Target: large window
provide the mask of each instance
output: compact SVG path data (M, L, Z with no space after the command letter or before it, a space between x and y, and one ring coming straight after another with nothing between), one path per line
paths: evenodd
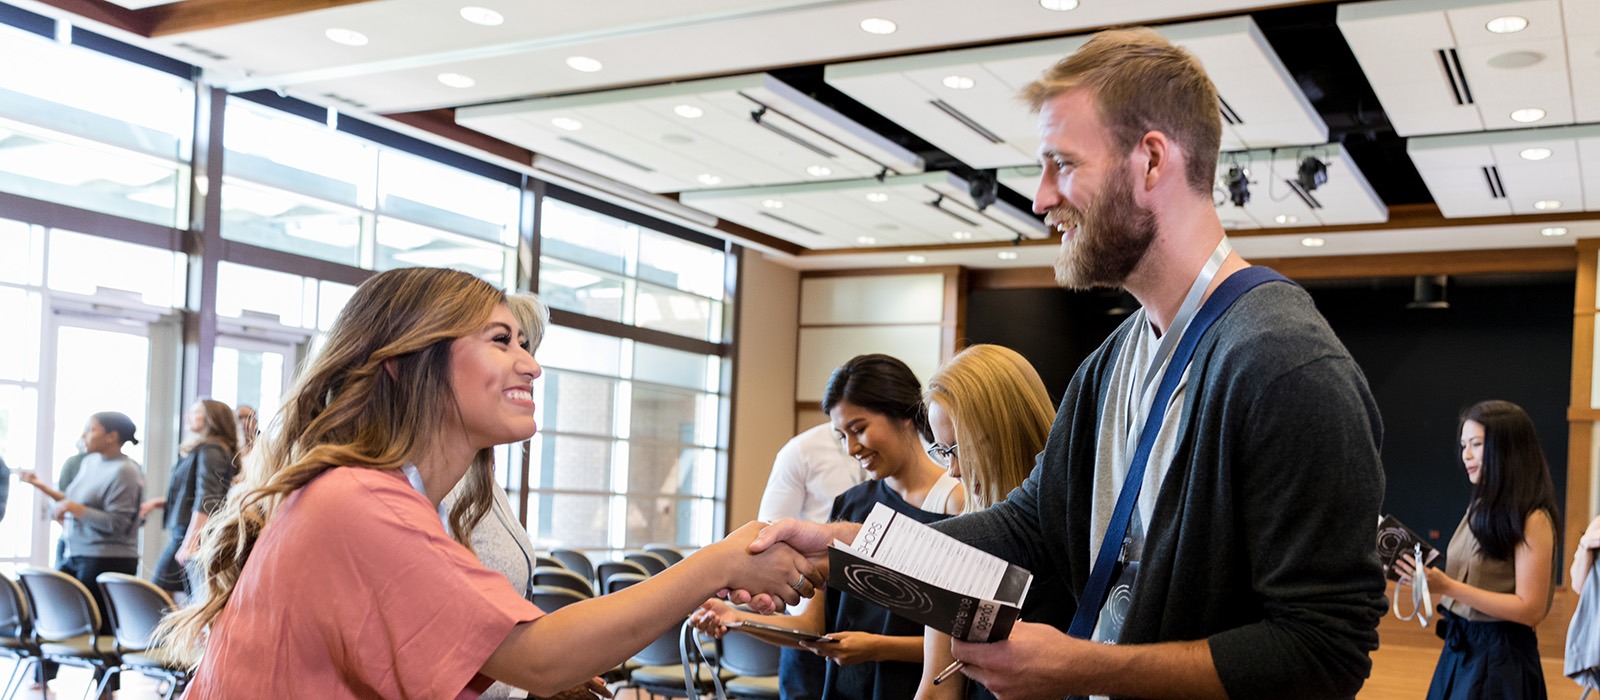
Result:
M539 387L541 429L532 449L528 522L541 545L622 551L655 542L693 548L713 541L724 530L727 458L724 424L728 413L721 345L723 331L725 254L719 250L547 197L542 201L540 294L552 308L567 312L548 333L537 357L546 370ZM685 342L628 332L624 326L682 336Z

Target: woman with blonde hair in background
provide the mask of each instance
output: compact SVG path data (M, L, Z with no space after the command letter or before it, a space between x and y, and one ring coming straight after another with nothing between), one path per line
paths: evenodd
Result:
M179 447L180 458L171 471L167 496L147 501L141 507L141 514L157 508L165 508L164 527L168 534L168 542L159 559L151 581L170 592L192 593L192 580L186 570L186 564L195 554L201 531L208 519L220 509L238 469L238 430L232 409L225 403L203 398L194 404L186 415L186 428L192 437Z
M476 698L496 679L544 697L591 684L594 676L619 664L676 625L706 597L726 588L753 588L795 603L822 581L810 562L791 550L753 556L746 549L761 527L753 522L640 585L544 614L470 552L473 531L492 507L492 447L528 439L536 429L531 385L541 372L500 290L463 271L407 267L377 274L361 285L335 321L322 352L307 364L277 419L277 429L256 446L265 453L260 481L230 500L203 532L198 559L208 591L199 602L168 617L160 632L168 650L203 654L186 697ZM448 511L438 509L444 496L465 479L463 494Z
M1037 370L1020 354L1003 346L982 344L969 347L950 359L930 379L924 396L935 441L928 452L964 483L967 492L966 513L976 512L1002 501L1030 475L1037 454L1043 449L1056 413ZM935 685L932 680L952 663L950 636L925 628L923 673L916 697L925 699L965 697L965 677L955 673ZM973 687L973 696L992 697L979 686Z

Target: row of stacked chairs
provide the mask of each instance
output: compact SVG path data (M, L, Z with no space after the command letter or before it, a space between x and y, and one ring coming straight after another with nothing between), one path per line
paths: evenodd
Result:
M176 607L167 592L142 579L118 573L102 573L95 579L104 594L112 634L110 640L100 634L102 612L88 589L78 580L54 570L22 569L16 579L0 575L0 655L16 661L1 698L9 700L27 684L27 670L45 661L91 669L94 678L85 697L101 697L113 677L128 670L163 680L165 700L179 693L189 680L186 668L147 654L153 633L162 616Z
M720 640L705 639L688 621L664 634L609 675L607 679L654 696L697 698L710 695L719 699L778 700L779 648L749 635L731 631ZM589 597L613 593L647 579L683 559L683 554L674 548L649 544L642 552L629 552L621 559L595 564L581 551L557 548L539 557L533 576L532 602L547 613Z

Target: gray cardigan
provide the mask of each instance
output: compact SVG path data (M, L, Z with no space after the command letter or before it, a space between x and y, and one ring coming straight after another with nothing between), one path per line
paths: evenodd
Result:
M1363 375L1303 290L1287 283L1268 283L1244 294L1199 343L1192 363L1174 462L1160 489L1133 599L1120 642L1135 643L1207 639L1220 680L1232 698L1352 698L1372 668L1369 655L1378 643L1376 627L1386 608L1385 583L1374 548L1384 480L1378 454L1383 426ZM1040 460L1029 479L1002 503L985 511L941 522L933 526L1034 571L1038 595L1063 595L1072 602L1053 624L1065 630L1090 573L1089 526L1098 417L1118 350L1131 333L1126 322L1075 372Z

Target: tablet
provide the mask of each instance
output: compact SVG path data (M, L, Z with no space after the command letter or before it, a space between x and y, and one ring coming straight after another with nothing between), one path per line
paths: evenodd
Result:
M838 643L836 639L803 631L753 621L736 621L727 623L724 627L758 635L770 635L797 642L824 643Z

